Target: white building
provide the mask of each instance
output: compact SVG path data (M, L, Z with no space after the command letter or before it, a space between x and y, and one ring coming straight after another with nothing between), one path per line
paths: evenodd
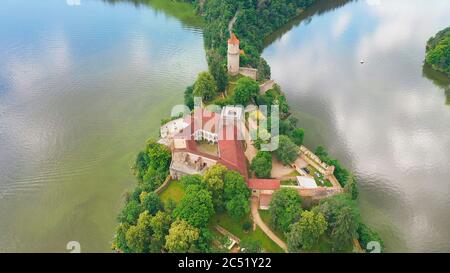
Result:
M318 187L316 183L314 178L309 177L305 176L297 176L297 181L300 188L309 189L314 189Z
M171 138L185 128L189 126L189 123L186 122L184 118L180 118L171 121L167 123L160 127L160 134L163 139Z

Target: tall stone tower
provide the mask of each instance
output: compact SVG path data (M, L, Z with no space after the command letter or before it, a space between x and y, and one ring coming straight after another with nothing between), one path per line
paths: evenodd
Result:
M231 32L231 36L228 42L228 55L227 53L228 72L229 74L234 76L239 74L240 58L239 40L238 39L233 32L232 34Z

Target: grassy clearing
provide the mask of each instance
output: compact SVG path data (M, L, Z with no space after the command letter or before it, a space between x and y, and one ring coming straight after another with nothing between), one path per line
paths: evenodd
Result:
M232 83L230 82L227 87L226 92L225 92L227 97L232 97L235 89L236 87L236 83Z
M240 220L235 220L231 218L228 214L224 213L215 215L211 222L211 229L213 229L215 225L219 225L226 229L233 234L241 239L246 238L251 238L255 240L260 241L265 252L276 253L283 253L284 251L274 242L268 237L265 234L259 227L246 233L243 229L243 224L247 218L244 218Z
M169 185L160 195L161 200L165 203L166 203L171 199L177 203L181 200L185 193L184 188L180 182L176 180L172 180Z
M291 179L285 179L280 181L281 185L290 186L298 186L298 184L297 180Z

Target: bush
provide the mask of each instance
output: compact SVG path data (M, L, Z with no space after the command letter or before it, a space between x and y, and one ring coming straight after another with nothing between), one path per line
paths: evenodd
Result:
M271 176L272 164L272 156L270 152L264 151L258 151L257 155L252 159L251 166L250 165L251 170L255 172L256 177L261 178L270 178Z
M372 241L377 242L379 243L381 247L381 251L383 251L384 247L384 243L379 234L369 228L367 225L360 223L357 231L359 239L360 244L363 249L368 250L367 248L367 244Z
M245 220L242 227L245 232L249 232L252 228L252 226L253 226L251 221L247 219L248 220Z
M275 154L280 162L286 165L293 163L298 157L299 153L299 148L296 144L292 142L290 138L284 135L280 135L279 138L279 145L278 149L275 150Z

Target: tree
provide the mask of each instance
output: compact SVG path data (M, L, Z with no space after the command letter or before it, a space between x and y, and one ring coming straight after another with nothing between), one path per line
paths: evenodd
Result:
M328 223L327 233L333 243L333 248L338 251L342 250L351 244L352 239L355 238L358 225L360 222L360 217L359 210L355 201L351 199L348 194L339 194L320 201L319 205L315 206L312 210L317 213L318 212L322 213Z
M207 190L199 186L191 185L186 189L186 193L176 208L173 213L175 217L187 221L191 225L198 228L206 227L211 217L214 213L213 201L212 200L211 193Z
M221 180L223 180L226 173L227 173L228 169L224 166L220 164L217 164L207 169L204 174L203 179L206 183L208 183L207 181L212 178L218 178Z
M327 228L327 223L324 216L320 213L316 213L311 211L304 211L301 215L300 220L292 225L287 235L288 240L287 241L289 252L299 252L301 249L308 250L317 244L319 237L324 233Z
M126 234L128 230L130 227L130 225L126 223L120 223L116 230L116 232L112 246L112 249L121 252L126 253L130 253L131 251L127 244L126 238Z
M242 253L261 253L262 251L262 245L260 241L253 239L249 237L247 237L243 239L240 244Z
M156 193L152 192L146 193L148 192L142 192L140 197L142 209L148 211L151 215L155 215L158 211L163 210L163 203L162 203L160 198Z
M358 198L359 192L357 185L356 178L353 174L350 174L344 187L344 191L350 195L351 199L355 200Z
M275 102L275 104L279 106L279 110L282 118L286 118L289 114L289 106L287 102L286 98L284 95L280 95Z
M141 205L135 200L129 200L131 201L127 202L125 206L121 212L118 217L119 222L124 223L126 223L130 225L134 225L137 221L139 215L142 211Z
M219 212L223 211L224 207L223 194L224 181L224 177L228 170L226 167L220 164L218 164L213 166L206 170L203 179L209 191L211 192L213 200L215 210Z
M149 192L151 192L158 188L164 181L169 173L165 170L157 170L150 166L148 169L141 182L138 182L139 187L144 191Z
M193 247L191 247L191 251L193 252L200 253L206 253L210 252L211 248L211 243L213 239L213 235L211 231L206 226L205 228L201 228L199 231L199 236L198 240L196 240Z
M312 208L312 211L319 213L319 212L323 214L328 224L327 232L330 237L333 231L333 230L338 224L337 219L344 209L347 208L352 214L353 219L358 223L360 222L360 217L359 210L355 201L356 200L351 200L347 194L340 194L321 200L318 205Z
M446 74L450 77L450 27L449 27L437 33L435 37L430 38L427 43L426 52L427 50L425 61L429 66L430 64L432 68L438 71L440 71Z
M290 140L290 138L284 135L280 135L279 138L279 145L278 149L275 150L275 154L277 157L279 161L285 165L293 163L298 157L299 151L299 147L294 143Z
M169 253L185 253L189 251L199 237L199 230L196 228L190 225L187 221L183 220L177 220L173 222L170 228L169 233L166 237L165 247Z
M191 185L202 185L202 181L203 179L201 175L196 174L194 175L185 175L180 178L180 183L186 188Z
M140 151L136 159L134 167L135 171L135 174L139 181L142 181L144 176L148 170L150 159L147 153L142 151Z
M193 89L193 85L187 87L184 92L184 102L187 107L189 107L189 109L193 109L194 107L194 100Z
M363 249L367 249L367 244L370 242L377 242L379 243L381 247L381 251L383 251L384 245L384 243L379 234L368 227L367 225L360 223L357 230L359 241L360 242Z
M172 218L170 214L166 212L158 211L155 216L151 219L150 224L151 227L153 231L153 238L160 241L162 246L163 245L164 245L165 236L168 234L170 226L172 222Z
M300 128L296 128L292 131L291 136L291 138L294 143L299 146L301 146L303 144L304 138L304 129Z
M208 55L208 65L210 74L212 75L216 83L217 89L221 92L223 92L226 88L228 84L228 73L222 58L221 57L218 53L217 51L213 50Z
M247 106L252 99L256 98L259 92L259 87L258 83L254 80L248 77L242 77L237 81L236 86L233 93L233 99L235 103L240 105Z
M337 250L342 250L351 243L353 238L355 238L358 225L357 221L355 219L350 207L343 207L340 211L336 218L335 224L331 233L331 238L333 242L333 248Z
M265 59L261 58L260 59L258 66L258 81L266 80L271 78L271 74L270 67L267 63Z
M282 188L274 193L271 200L270 205L269 211L271 216L271 224L277 229L284 232L289 232L289 226L295 222L299 219L302 211L301 206L301 199L298 193L295 189L289 188Z
M228 213L232 218L237 220L240 219L249 214L250 210L249 201L243 194L239 194L232 199L227 201L226 204L226 209Z
M169 149L164 145L160 144L153 140L148 140L147 143L145 152L140 152L137 158L134 166L135 174L138 179L138 184L141 189L148 192L154 191L157 188L162 184L168 174L168 172L171 160L171 153Z
M236 195L243 194L246 198L250 198L251 193L247 186L244 178L238 172L234 171L229 171L225 174L224 181L224 199L227 201L233 199Z
M261 178L270 178L271 176L272 164L272 156L270 152L264 151L258 151L256 156L252 159L251 166L251 170L255 172L256 177Z
M224 194L225 206L228 213L231 217L235 219L239 219L247 215L250 211L249 198L251 193L247 186L245 181L243 177L238 172L234 171L228 171L225 175L224 182Z
M125 236L127 245L132 253L143 253L148 252L151 240L152 231L150 223L152 218L148 211L144 211L144 212L140 214L139 218L135 226L131 226L127 231Z
M217 94L217 89L216 84L213 77L212 76L209 72L201 72L198 76L198 77L194 85L193 94L193 95L198 97L202 97L203 100L208 101L209 101L214 98Z
M166 170L169 168L171 160L171 153L170 149L166 146L158 143L155 140L151 139L147 141L147 144L146 151L149 157L149 166L154 169L157 170Z
M328 153L324 147L319 145L316 149L315 152L315 153L318 157L322 159L322 158L326 158L328 157Z

